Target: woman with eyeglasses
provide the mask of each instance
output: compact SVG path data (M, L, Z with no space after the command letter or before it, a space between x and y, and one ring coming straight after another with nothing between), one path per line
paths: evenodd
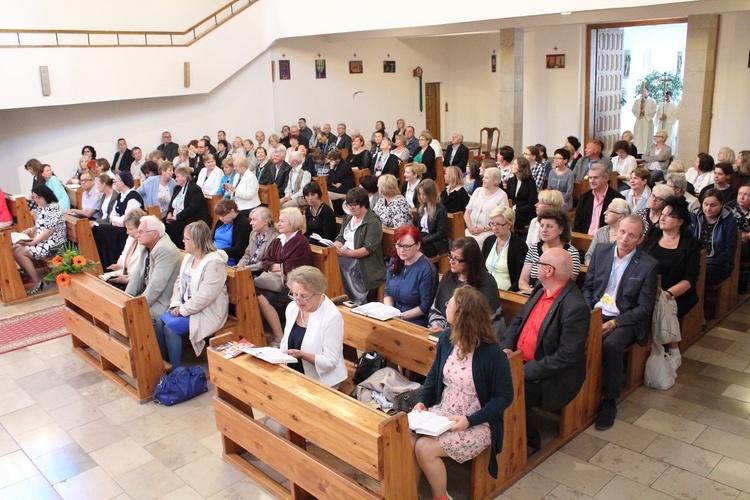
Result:
M314 265L312 251L308 242L303 233L305 218L298 208L290 207L281 210L277 226L280 234L270 244L263 257L261 264L264 273L255 278L255 285L258 292L258 301L261 314L270 327L273 336L268 345L278 348L284 333L279 316L281 311L290 303L288 284L286 278L290 272L301 266ZM279 284L269 276L263 276L269 273L274 274L281 278Z
M368 292L375 289L385 282L386 272L382 249L382 242L383 232L380 217L371 210L367 191L360 186L349 190L344 204L349 214L344 216L341 229L335 241L344 290L350 300L358 304L366 303Z
M695 287L699 277L701 244L698 238L692 235L690 227L691 217L687 202L684 198L668 197L664 202L660 215L660 224L642 243L641 248L659 262L658 272L661 279L661 289L673 312L680 319L700 301ZM675 370L680 364L681 360L678 342L669 343L667 351L670 363Z
M129 270L132 271L135 266L138 265L140 257L140 245L137 236L139 226L141 218L147 215L142 209L134 209L125 217L124 224L128 237L124 248L116 263L112 264L106 268L108 272L106 282L122 290L126 289L130 277Z
M616 242L620 221L627 216L631 214L630 206L625 199L617 198L611 201L605 212L605 225L599 228L594 235L590 246L585 255L584 262L588 266L596 246L601 243L607 243Z
M203 220L187 224L183 234L185 253L173 291L169 307L155 322L155 332L163 359L170 362L173 368L181 366L182 338L187 335L197 357L206 345L205 339L211 336L224 325L228 316L228 307L229 301L226 284L227 273L226 254L217 250L213 244L209 226Z
M496 280L498 289L513 291L518 291L518 284L528 248L525 242L512 232L516 215L510 207L496 207L490 214L490 220L489 225L493 233L483 242L482 253L485 260L485 266L488 271Z
M415 226L405 225L397 228L394 234L395 245L386 278L386 285L383 302L387 305L395 307L401 311L401 318L421 326L427 326L427 316L434 298L437 282L437 273L434 267L421 251L421 235Z
M574 182L574 176L572 171L567 167L567 163L570 159L570 152L564 148L560 148L554 152L553 161L553 166L548 175L547 188L560 192L563 196L565 210L570 210L573 205L572 197Z
M647 149L647 151L643 158L645 165L652 174L652 182L657 182L663 179L666 174L669 163L672 157L672 151L670 146L666 145L666 141L669 133L665 130L658 130L654 136L654 142Z
M12 246L13 257L21 269L27 274L31 281L32 289L26 293L31 296L43 290L44 281L37 274L33 260L40 260L52 256L67 240L67 228L64 215L58 204L57 199L51 189L44 185L38 185L33 188L31 198L38 206L34 227L21 231L32 239L20 241Z
M327 284L324 274L318 269L311 266L300 266L288 274L289 296L291 300L286 309L286 324L280 346L282 351L298 359L298 362L288 366L313 379L335 389L347 378L347 370L343 355L343 342L344 324L342 316L335 305L325 294Z
M456 289L462 286L467 285L476 289L486 298L493 315L492 321L496 331L500 332L504 329L497 284L494 277L488 273L485 268L482 252L475 239L468 237L464 237L453 241L451 245L449 258L450 270L444 274L437 288L435 299L430 310L428 321L429 328L434 331L443 331L448 325L446 314L446 306Z
M575 282L580 271L580 256L578 250L570 244L572 236L571 224L567 211L561 208L550 208L540 212L538 216L540 238L536 245L529 246L519 281L519 290L523 293L529 293L537 283L539 259L549 248L562 248L570 254L573 262L573 274L571 278Z
M658 184L652 189L651 194L648 200L648 206L634 213L642 218L646 225L646 237L655 229L659 227L661 211L664 205L664 201L669 197L674 195L674 190L665 184Z

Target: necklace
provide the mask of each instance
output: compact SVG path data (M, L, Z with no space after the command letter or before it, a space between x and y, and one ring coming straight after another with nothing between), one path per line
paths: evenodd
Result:
M308 326L310 312L308 312L307 315L307 319L305 318L305 314L304 312L300 310L299 313L299 318L301 325L301 326L306 327ZM324 296L321 296L317 307L312 311L311 312L314 312L318 310L322 304L323 300L324 300Z

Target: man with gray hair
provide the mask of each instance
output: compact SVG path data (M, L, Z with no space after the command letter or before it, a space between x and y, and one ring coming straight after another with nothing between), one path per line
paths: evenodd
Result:
M352 140L350 136L346 132L346 125L343 123L339 123L337 126L337 135L334 142L336 148L340 151L344 148L347 152L351 152L352 146Z
M604 220L606 209L614 198L624 198L619 192L609 186L609 175L606 166L600 163L596 163L591 165L588 171L588 177L590 189L580 197L576 210L573 231L585 233L593 236L598 229L605 224Z
M446 148L446 152L444 158L444 166L458 166L463 172L466 167L469 157L469 151L467 147L463 145L464 137L461 133L453 133L451 144Z
M687 201L689 209L691 213L695 212L702 207L698 198L688 192L687 188L688 184L684 174L676 172L666 174L665 181L666 185L674 190L674 194L677 198L682 197Z
M164 223L154 216L145 216L141 218L136 237L140 245L138 250L139 254L137 263L130 270L130 278L125 291L134 296L144 296L147 301L152 320L158 319L168 308L171 298L174 284L177 277L182 259L182 254L166 233Z
M307 206L308 204L303 194L303 189L307 184L311 182L311 173L301 168L304 161L304 156L300 151L295 151L290 154L289 164L291 168L288 175L288 181L284 191L284 197L280 200L282 208Z

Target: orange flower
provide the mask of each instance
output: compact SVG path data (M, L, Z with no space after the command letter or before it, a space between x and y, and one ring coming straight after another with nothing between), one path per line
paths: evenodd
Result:
M71 278L69 274L65 273L61 273L57 275L56 280L57 285L62 288L70 284L71 280Z
M58 267L64 263L64 260L60 255L56 256L52 259L52 263L53 267Z
M73 257L72 262L73 266L85 266L87 262L86 258L81 255L80 255Z

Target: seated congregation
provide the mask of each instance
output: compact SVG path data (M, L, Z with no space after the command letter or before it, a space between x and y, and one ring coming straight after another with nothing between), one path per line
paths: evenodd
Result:
M85 146L73 187L81 192L74 204L49 166L32 158L25 166L34 177L30 203L35 225L23 231L31 237L12 246L12 256L30 280L30 295L43 289L34 261L51 257L66 240L66 216L86 219L96 244L88 258L101 262L109 284L145 301L153 330L153 344L170 370L185 363L185 357L202 356L213 337L229 332L279 349L299 360L288 367L331 388L352 390L351 348L363 350L354 330L377 332L377 320L357 318L368 328L355 328L352 312L337 305L347 299L357 305L378 301L396 308L395 335L415 333L421 346L431 331L439 340L425 349L420 372L400 364L424 386L412 411L446 415L455 425L440 436L410 435L414 482L418 485L423 472L434 498L446 498L450 483L443 459L484 464L475 477L492 476L487 491L497 492L525 474L527 459L539 460L589 425L603 431L614 426L619 398L643 375L644 348L652 342L652 318L674 323L703 308L705 295L728 285L736 292L740 263L750 262L750 151L721 150L718 163L702 152L690 169L670 157L634 157L628 140L617 142L610 159L599 140L589 141L581 155L579 140L571 135L549 160L544 145L529 145L517 159L511 146L500 147L495 158L473 156L457 133L445 151L427 130L420 134L400 120L391 140L380 121L368 142L356 131L347 136L345 124L309 128L302 118L284 136L255 133L255 141L238 137L230 145L220 131L216 150L207 136L179 147L165 131L161 145L144 159L121 138L113 162L96 157L93 147ZM560 439L545 444L538 426L539 410L562 413ZM672 370L680 366L680 331L664 345ZM526 444L514 467L502 463L519 444ZM586 408L575 421L565 409L584 400ZM516 404L524 407L515 420L508 419ZM667 132L657 131L657 146Z

